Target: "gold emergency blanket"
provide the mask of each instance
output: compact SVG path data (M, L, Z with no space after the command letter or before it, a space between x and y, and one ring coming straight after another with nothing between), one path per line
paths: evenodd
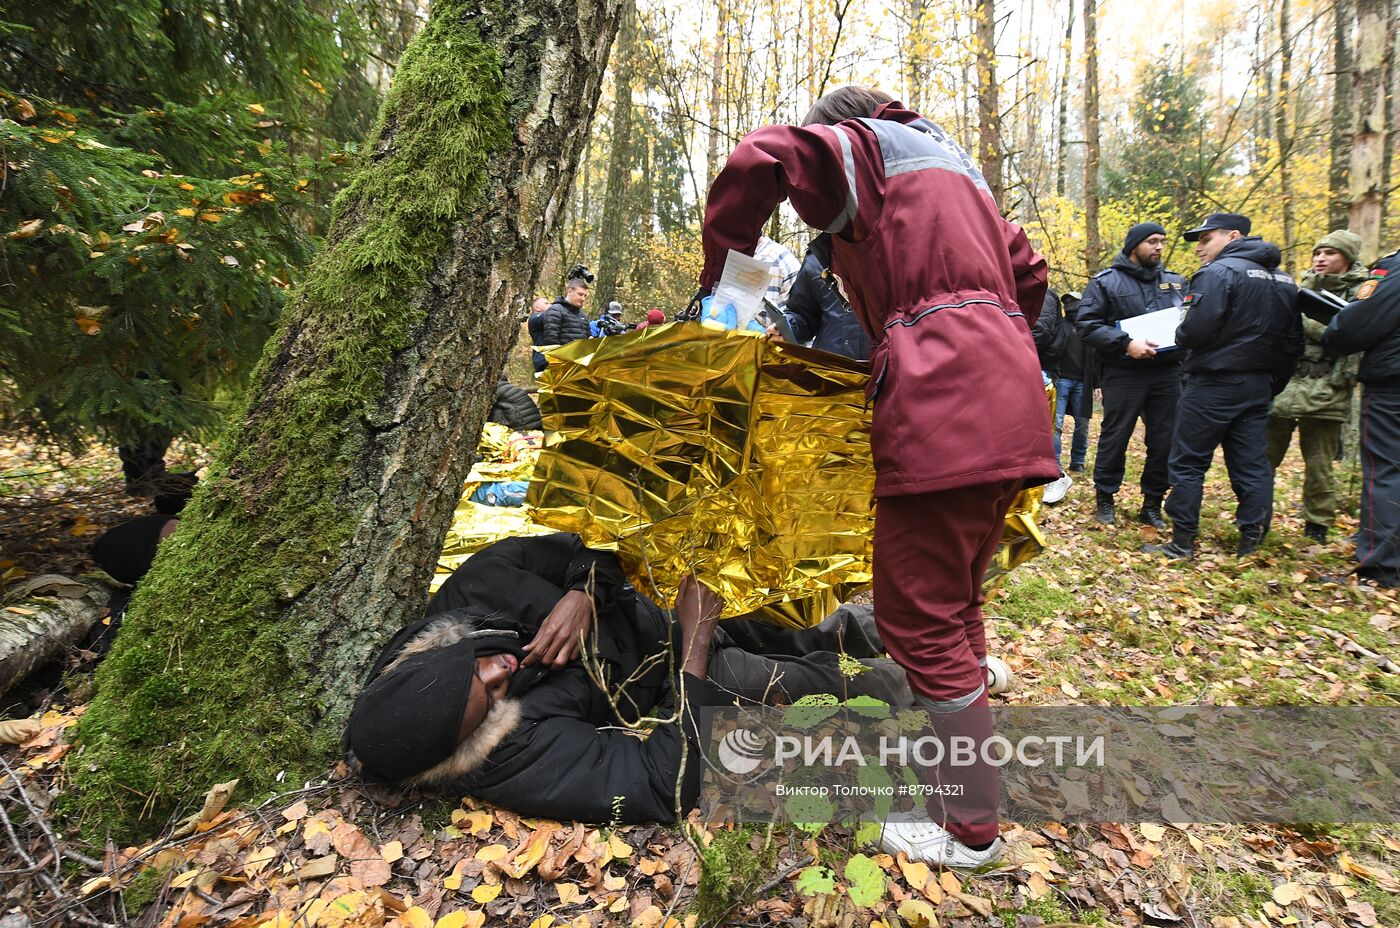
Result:
M814 625L851 594L870 583L874 472L869 441L870 417L864 401L867 368L860 363L752 334L693 324L671 324L624 335L575 342L551 351L540 394L546 439L527 497L531 518L555 530L578 532L590 547L616 550L634 586L662 605L672 602L682 576L692 572L724 601L726 618L759 611L767 621L798 628ZM1038 489L1021 494L1007 519L1004 540L989 578L1037 554L1045 543L1033 521L1041 497Z
M503 481L529 481L536 465L540 444L540 432L515 433L499 423L489 422L484 425L478 448L479 461L474 465L467 479L429 589L434 593L458 566L483 547L503 538L552 533L551 529L531 521L525 508L488 505L472 501L471 496L480 485Z

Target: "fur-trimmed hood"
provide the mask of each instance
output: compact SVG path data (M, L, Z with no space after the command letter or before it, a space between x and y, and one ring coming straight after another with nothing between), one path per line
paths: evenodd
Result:
M461 776L479 767L496 747L520 725L520 700L508 697L495 701L482 723L464 739L457 738L479 653L521 653L523 629L514 622L459 611L431 617L402 630L382 652L353 710L346 734L347 762L367 779L393 783L406 788L439 784Z

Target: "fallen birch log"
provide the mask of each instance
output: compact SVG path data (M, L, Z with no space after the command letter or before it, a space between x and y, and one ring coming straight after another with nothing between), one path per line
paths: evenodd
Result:
M80 643L91 628L101 617L107 603L109 591L104 585L81 582L50 573L22 582L9 591L0 610L0 696L7 692L41 667L61 657Z

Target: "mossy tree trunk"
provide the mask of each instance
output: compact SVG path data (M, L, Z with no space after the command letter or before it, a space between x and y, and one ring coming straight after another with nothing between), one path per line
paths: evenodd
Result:
M392 631L418 616L498 375L517 332L588 131L618 19L619 0L437 0L427 25L403 56L359 173L339 198L330 236L254 374L248 407L225 436L211 470L139 591L117 644L98 674L98 695L82 723L79 750L69 756L75 789L67 807L88 836L130 836L159 827L180 803L196 803L211 783L237 776L252 794L321 773L338 746L340 731L370 658Z

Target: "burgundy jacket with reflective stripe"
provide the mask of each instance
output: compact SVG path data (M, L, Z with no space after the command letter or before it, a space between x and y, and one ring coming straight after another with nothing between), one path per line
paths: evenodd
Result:
M701 285L716 284L730 248L750 255L768 217L784 197L807 224L833 233L833 269L872 340L872 373L868 393L874 402L872 442L877 471L877 497L923 493L1009 479L1043 483L1059 476L1050 436L1050 417L1030 328L1038 315L1047 286L1046 265L1018 226L1001 218L980 174L966 153L929 121L896 103L883 106L872 119L850 120L835 126L770 126L749 134L734 151L710 190L703 236L705 261Z

